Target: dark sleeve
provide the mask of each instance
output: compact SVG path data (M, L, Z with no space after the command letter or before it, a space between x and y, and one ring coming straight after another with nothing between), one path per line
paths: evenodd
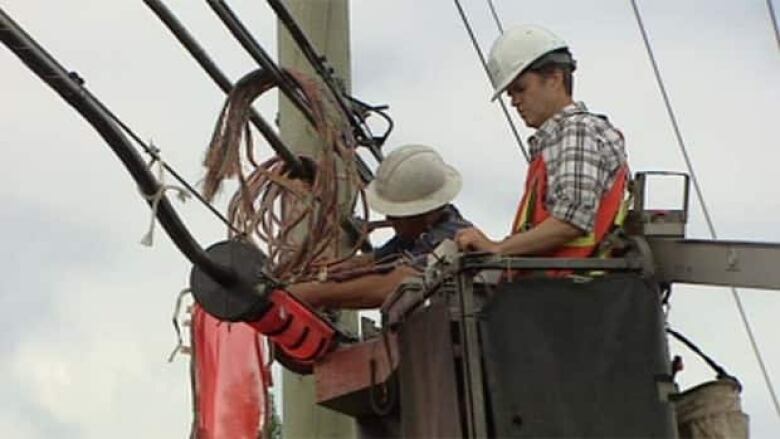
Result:
M443 241L447 239L453 240L458 231L464 228L471 227L472 224L460 217L454 217L447 221L438 225L434 228L421 236L417 243L415 254L426 254L431 252Z
M423 234L415 243L415 247L412 252L413 258L411 265L416 268L422 270L427 264L427 255L431 253L443 241L447 239L453 239L459 230L472 226L471 223L465 220L458 215L453 215L449 220L439 224L428 232Z
M399 237L395 236L380 247L374 250L374 261L381 261L392 256L400 253L400 242Z

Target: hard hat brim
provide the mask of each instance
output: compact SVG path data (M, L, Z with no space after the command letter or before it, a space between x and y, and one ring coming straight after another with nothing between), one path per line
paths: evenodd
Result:
M397 217L409 217L419 215L436 209L449 203L457 196L462 186L462 179L458 171L447 165L445 184L435 192L420 199L406 202L390 201L376 191L377 185L372 181L365 190L366 200L370 208L378 213L388 216Z

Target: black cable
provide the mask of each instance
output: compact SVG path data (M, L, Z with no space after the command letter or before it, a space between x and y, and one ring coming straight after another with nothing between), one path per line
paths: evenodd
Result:
M476 39L467 17L459 1L460 0L454 0L457 9L460 15L462 21L471 40L473 46L476 51L485 72L490 79L490 76L486 61L482 51ZM515 124L510 115L503 100L499 96L498 101L505 117L526 161L530 163L530 158L522 141L515 125Z
M243 235L244 231L240 230L235 226L220 212L210 203L189 183L172 167L161 158L157 149L147 144L128 126L100 101L95 102L106 114L113 121L135 141L148 155L161 164L168 173L169 173L197 199L206 207L229 228L238 235Z
M233 84L211 58L205 50L195 39L167 7L159 0L144 0L144 2L155 14L171 32L187 51L196 61L223 92L227 95L232 90ZM273 150L284 160L295 175L306 176L306 170L298 157L292 153L271 127L252 107L250 113L250 120L265 138Z
M198 191L190 184L172 167L162 160L157 149L152 147L141 140L139 136L114 113L109 109L100 100L95 100L95 104L126 133L152 158L162 164L165 170L169 173L197 199L220 220L237 234L244 233L230 223L228 219L206 200L202 197ZM82 87L86 81L75 72L69 72L68 76Z
M719 364L705 353L696 345L690 340L677 331L667 327L665 331L671 335L695 353L700 356L705 363L712 368L715 372L718 379L725 378L730 378L736 380L734 376L730 374Z
M0 41L7 47L33 72L84 118L100 135L124 165L145 196L154 196L161 188L160 184L150 172L141 156L106 112L103 105L83 86L76 75L70 73L0 8ZM252 286L239 277L233 269L216 262L207 254L190 233L166 197L162 195L159 200L156 215L163 227L179 250L195 265L199 267L210 277L220 284L239 294L252 294L257 295ZM146 200L151 205L153 201Z
M780 50L780 32L778 29L778 24L773 5L772 0L766 0L767 5L775 36L778 47Z
M326 58L319 53L281 0L267 0L279 20L284 26L301 52L329 89L339 107L357 135L379 163L383 160L383 155L372 134L368 125L359 121L345 97L346 93L334 77L334 69L327 63Z
M268 69L279 89L294 105L312 126L314 126L314 118L310 111L305 98L289 76L283 72L251 34L228 5L223 0L206 0L208 4L238 42L247 52L263 69ZM363 181L368 183L373 177L371 171L360 157L356 156L357 169Z
M159 0L144 0L145 4L150 8L220 89L227 94L232 90L234 85L216 64L204 49L187 30L184 26L166 6ZM250 120L261 133L268 142L273 150L282 158L289 167L294 175L306 177L309 173L307 169L299 158L293 154L276 133L252 107L250 113ZM361 178L365 182L369 182L373 177L369 167L356 155L356 161ZM349 220L345 219L344 229L353 236L360 236L360 231ZM366 243L364 250L370 249L370 244Z
M500 19L499 18L492 0L487 0L489 8L500 33L503 34L504 30Z
M631 0L632 7L649 59L669 117L679 146L698 197L711 237L717 240L717 234L698 179L678 124L656 60L639 10L635 0ZM776 414L780 417L780 405L772 383L740 297L736 288L732 286L730 289L744 327L746 331L753 351L758 363L775 409Z
M396 405L396 389L397 383L392 379L393 361L389 336L389 330L385 327L382 332L382 342L384 346L387 360L387 367L389 372L387 382L381 384L382 395L377 395L380 386L377 382L377 361L374 357L369 360L370 374L369 401L374 414L378 416L388 416Z
M231 34L255 61L264 69L268 70L280 90L294 105L313 126L314 119L307 105L305 98L289 77L285 74L256 40L230 7L222 0L206 0L209 5Z

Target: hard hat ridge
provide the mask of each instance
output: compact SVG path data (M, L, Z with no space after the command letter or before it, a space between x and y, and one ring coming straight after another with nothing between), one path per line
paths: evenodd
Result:
M568 48L566 42L548 30L539 26L531 25L521 25L506 30L494 43L489 53L487 66L490 79L494 89L491 100L495 100L512 82L515 78L530 67L538 60L548 54L554 53L557 57L557 51ZM562 52L558 62L575 64L570 54L568 59L564 59L566 53Z

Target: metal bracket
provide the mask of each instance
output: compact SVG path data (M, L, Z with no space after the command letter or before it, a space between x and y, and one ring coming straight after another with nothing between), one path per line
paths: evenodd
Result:
M688 219L690 178L688 174L678 172L658 171L645 171L636 173L632 183L631 194L633 201L632 209L627 218L625 228L629 235L660 236L681 238L685 236L685 227ZM648 192L648 179L653 176L677 177L683 179L683 204L677 209L648 209L646 202L646 196Z

